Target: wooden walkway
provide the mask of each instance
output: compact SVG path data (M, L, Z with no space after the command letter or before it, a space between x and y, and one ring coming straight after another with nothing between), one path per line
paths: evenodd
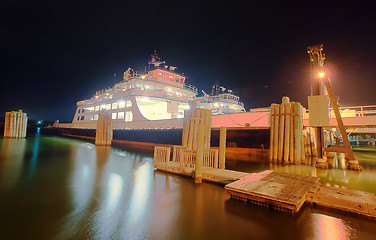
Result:
M259 173L249 174L239 180L225 186L225 190L230 194L231 198L239 199L247 202L272 208L280 211L284 211L292 214L297 213L305 202L339 210L366 216L376 218L376 194L340 188L324 186L318 182L320 178L314 177L297 175L279 172L274 172L269 170Z
M224 187L233 199L234 198L250 202L258 205L267 206L277 210L292 213L297 213L305 201L308 191L318 183L319 178L291 174L279 172L274 172L269 170L259 173L250 174L235 182L229 184Z
M229 183L237 180L250 174L248 173L241 172L235 171L215 168L203 167L203 172L202 176L203 180L222 184L227 184ZM164 164L159 163L156 169L172 173L177 174L193 177L194 177L194 168L192 167L180 167L180 163L176 162L170 161L167 166Z

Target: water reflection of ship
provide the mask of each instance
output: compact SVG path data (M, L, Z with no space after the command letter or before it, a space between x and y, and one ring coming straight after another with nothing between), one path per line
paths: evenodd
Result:
M100 238L107 239L111 237L119 228L125 233L118 233L119 236L128 236L134 230L120 225L127 221L127 226L139 226L148 206L151 183L150 173L151 169L144 157L123 151L115 150L110 147L101 146L97 146L87 143L79 146L75 149L74 166L72 173L71 189L72 193L72 204L73 208L71 216L65 222L69 223L63 229L61 236L67 237L77 235L77 231L82 231L80 227L88 224L88 222L100 232Z

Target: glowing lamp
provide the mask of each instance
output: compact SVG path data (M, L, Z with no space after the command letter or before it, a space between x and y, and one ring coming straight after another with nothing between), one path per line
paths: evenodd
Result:
M317 78L321 78L325 77L325 73L323 72L318 72L317 76L319 77Z
M161 73L157 73L161 76L163 74Z
M140 77L143 79L145 79L146 76L144 75Z

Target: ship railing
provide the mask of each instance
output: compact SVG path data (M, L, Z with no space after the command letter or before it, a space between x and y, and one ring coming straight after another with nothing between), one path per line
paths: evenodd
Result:
M158 165L159 166L164 165L162 166L168 167L170 159L170 154L171 148L169 147L154 146L154 158L153 165L156 169Z
M96 91L96 94L94 95L100 95L104 93L109 93L113 91L113 88L111 87L110 87Z
M203 167L219 168L218 167L218 150L216 149L206 149L204 150L203 159Z
M197 87L195 87L187 83L184 83L184 88L186 88L191 90L197 94Z

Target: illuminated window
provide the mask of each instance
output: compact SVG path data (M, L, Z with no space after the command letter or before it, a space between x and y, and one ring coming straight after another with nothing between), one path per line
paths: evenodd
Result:
M117 113L112 113L112 119L116 119L117 117Z
M95 111L99 111L100 110L100 106L98 105L99 106L95 106Z
M124 112L118 112L118 119L124 119Z
M105 108L106 110L110 110L111 108L111 104L106 104Z
M112 109L117 109L118 107L118 103L113 103L112 105Z
M163 89L159 87L156 87L156 90L159 91L163 91Z
M100 110L107 108L106 107L106 105L104 104L100 106Z
M94 120L98 120L98 114L97 114L95 115L94 116Z
M87 108L88 112L93 112L94 111L94 107L91 107Z
M89 120L93 120L94 119L92 114L91 116L90 114L89 119Z
M131 107L132 105L132 104L131 100L127 100L126 105L126 107Z
M181 97L182 95L182 93L178 92L174 93L177 95L175 96Z
M137 84L137 88L143 90L144 90L144 86L141 84Z
M146 85L145 86L145 90L152 91L154 91L154 86Z
M131 122L133 119L133 113L131 111L127 111L125 115L125 121L127 122Z
M125 108L125 101L122 101L118 103L118 107L121 108Z

